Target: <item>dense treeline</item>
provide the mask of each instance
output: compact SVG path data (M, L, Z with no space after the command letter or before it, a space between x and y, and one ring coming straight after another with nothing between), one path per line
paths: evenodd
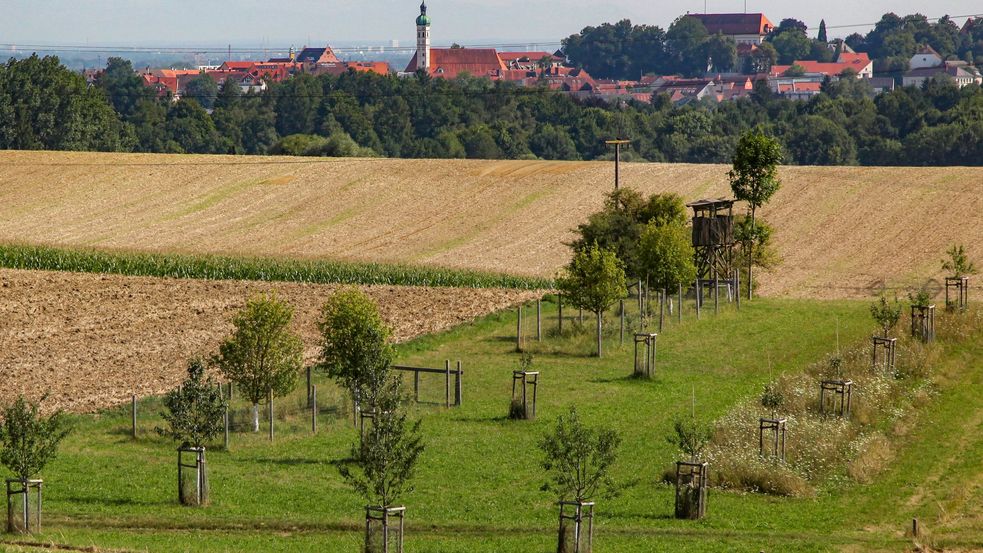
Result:
M934 165L980 164L983 159L983 92L977 85L959 89L945 80L931 81L922 89L901 89L873 98L860 80L843 80L825 85L824 93L805 103L776 98L762 86L747 100L673 107L664 96L612 106L600 100L577 100L570 95L471 78L458 79L402 78L350 73L339 77L300 75L258 94L241 94L237 86L214 87L214 83L195 83L195 97L178 101L154 96L133 72L129 62L113 58L97 84L89 88L81 76L62 67L55 58L32 57L0 66L0 148L171 152L361 156L372 155L419 158L600 159L611 155L603 140L619 136L633 139L629 159L678 162L730 162L738 137L754 127L780 138L792 164Z
M788 66L796 60L833 61L838 56L837 45L829 41L824 21L813 39L806 24L794 19L785 19L772 31L757 51L739 64L735 41L722 35L711 35L698 19L682 16L666 30L656 26L634 25L628 20L588 27L563 40L563 51L572 64L583 68L596 78L617 79L636 79L645 74L698 76L708 71L756 73L766 72L776 63ZM901 16L890 13L885 15L867 35L856 33L846 38L845 43L858 52L868 53L874 62L874 72L889 74L897 78L908 69L909 60L922 45L932 46L944 59L959 59L972 64L983 65L983 21L975 20L968 25L965 33L947 16L933 23L921 14Z

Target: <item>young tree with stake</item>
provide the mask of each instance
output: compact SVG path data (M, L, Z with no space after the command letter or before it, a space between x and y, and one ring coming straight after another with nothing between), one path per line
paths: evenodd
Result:
M31 516L28 510L27 494L30 486L36 484L29 481L41 472L48 463L55 458L59 444L68 434L70 430L61 410L47 417L41 416L39 404L27 400L21 395L15 402L3 410L0 426L0 462L11 471L20 483L24 494L24 519L18 524L23 524L23 530L28 530ZM10 510L12 504L8 496L8 530L15 531L14 515ZM41 497L41 488L37 486L38 500L36 517L40 521Z
M187 493L181 471L179 466L179 497L183 503L201 505L208 504L208 493L207 476L204 463L205 445L224 430L224 418L226 406L221 390L211 378L206 376L206 366L200 359L193 359L188 365L188 377L180 387L168 393L164 398L165 411L160 414L167 424L167 428L156 427L156 432L160 435L168 437L180 443L179 452L179 465L181 464L180 451L190 448L197 450L198 459L203 462L198 466L195 481L197 490L192 494Z
M288 328L294 311L289 305L273 296L259 296L248 301L246 307L232 319L236 330L220 347L219 353L213 360L225 377L234 382L253 407L253 431L259 432L259 405L272 393L273 397L281 397L292 390L303 365L303 345L301 339Z
M372 410L372 425L367 431L363 431L351 449L351 460L341 465L338 470L346 482L369 503L369 508L379 511L385 511L392 507L404 493L413 491L409 483L413 476L420 456L424 450L420 428L420 421L410 424L402 406L402 382L398 375L387 370L374 372L373 376L365 380L364 392ZM380 553L386 550L380 542L386 534L366 532L365 553Z
M551 478L541 489L555 492L561 504L572 501L578 505L583 505L599 494L605 497L612 497L618 494L620 486L612 479L610 472L616 458L621 439L615 430L607 428L590 428L581 421L575 407L571 406L567 414L559 416L554 429L546 434L540 442L539 447L543 454L542 466ZM561 511L558 551L568 551L570 546L567 542L569 538ZM587 552L590 546L588 537Z
M743 135L738 144L733 160L733 168L728 174L735 199L748 202L751 224L751 234L754 235L756 210L770 200L780 187L781 182L778 176L778 166L783 160L782 148L777 140L758 131ZM754 241L752 240L747 246L753 250L748 255L748 299L752 298L753 281L752 270L754 257L753 253Z
M612 251L601 248L594 244L576 253L562 275L557 280L557 287L574 307L581 308L595 313L597 321L597 356L602 357L602 318L604 311L626 295L627 286L625 273L623 264Z

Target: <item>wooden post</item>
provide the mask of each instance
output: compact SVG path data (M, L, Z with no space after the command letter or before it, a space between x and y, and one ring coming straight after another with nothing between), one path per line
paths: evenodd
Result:
M308 405L310 406L312 395L312 368L307 366L306 371L306 383L307 385L306 390L308 401Z
M516 344L516 352L522 352L522 308L520 305L517 309Z
M131 430L132 438L136 440L137 434L137 398L134 393L131 397L131 419L132 417L131 426L132 426Z
M620 300L620 343L623 347L624 343L625 318L625 304L624 300Z
M660 334L663 330L665 318L665 307L667 296L665 287L660 291L660 309L659 330Z
M316 389L316 385L312 385L311 390L311 415L312 433L317 434L317 421L318 411Z
M228 396L227 400L231 402L233 399L233 383L229 381L228 386Z
M698 278L695 282L696 308L697 321L701 319L701 301L702 291L701 280Z
M677 316L677 320L680 324L682 321L683 297L683 292L681 282L678 285L678 295Z
M578 319L580 324L582 325L584 321L584 312L583 308L579 308L579 312Z
M537 341L542 341L542 303L541 299L537 299Z
M599 310L596 315L597 347L597 352L598 358L602 358L602 315Z
M274 415L273 392L271 388L268 395L269 407L269 440L272 442L274 439Z
M558 333L562 338L563 328L563 309L562 294L558 294L557 299L558 297Z
M457 370L455 386L456 390L455 399L455 403L458 407L462 406L463 400L463 376L462 363L459 359L457 362Z
M415 402L419 404L419 380L420 376L418 371L414 371L414 392Z
M445 359L445 407L448 408L450 407L450 361Z
M919 535L919 530L918 519L913 517L912 522L912 536L916 539Z
M230 440L230 432L229 409L227 404L224 411L224 447L227 452L229 450Z
M717 274L715 271L714 276L714 314L717 315L719 314L719 279Z

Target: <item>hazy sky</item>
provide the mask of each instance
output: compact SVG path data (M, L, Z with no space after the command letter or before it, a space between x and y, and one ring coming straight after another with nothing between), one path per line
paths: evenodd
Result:
M0 44L113 44L158 45L195 44L255 46L265 44L276 46L351 42L400 40L403 47L412 44L419 0L239 0L231 1L209 0L1 0ZM667 26L675 17L687 11L703 12L704 0L428 0L436 46L454 41L474 44L502 41L558 40L588 25L629 18L634 22ZM787 16L804 20L813 29L823 17L830 26L872 23L887 11L903 14L920 12L930 17L983 13L983 4L978 0L833 0L802 2L783 0L747 0L748 11L762 11L776 23ZM744 0L708 0L709 12L744 11ZM830 36L844 36L855 31L866 31L865 27L831 29Z

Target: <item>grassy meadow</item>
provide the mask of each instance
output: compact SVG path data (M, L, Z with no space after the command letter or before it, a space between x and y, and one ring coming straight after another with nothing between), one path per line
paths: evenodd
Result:
M900 455L872 484L823 487L815 498L788 498L711 490L707 518L697 523L672 519L673 489L659 481L663 470L677 456L666 440L674 416L694 409L702 418L715 419L783 373L800 371L835 348L835 326L843 343L865 340L873 329L866 302L758 299L737 311L727 305L717 317L709 308L697 322L689 304L682 325L672 320L660 337L657 376L651 381L633 380L630 331L624 347L618 345L616 318L609 317L604 359L589 358L594 343L588 315L585 334L555 336L556 307L544 303L544 342L535 341L534 309L526 309L527 348L535 354L535 369L542 372L537 421L507 420L512 372L519 362L514 350L515 312L499 313L439 335L424 337L399 347L399 363L437 367L446 359L464 362L463 407L449 409L425 402L413 408L413 416L422 418L427 448L410 494L403 499L408 511L406 547L410 552L547 552L555 549L555 498L539 489L545 480L536 443L560 412L574 404L589 423L615 426L624 439L614 476L629 485L618 498L598 499L595 551L760 551L903 550L913 542L903 532L916 515L934 541L964 547L980 545L980 501L983 408L973 388L983 383L983 344L978 340L949 345L941 359L939 393L897 444ZM151 397L140 402L138 439L131 439L129 407L74 418L75 428L57 460L45 470L45 526L42 535L27 538L5 535L0 540L15 551L28 542L143 551L356 551L360 543L364 504L339 477L335 462L346 457L356 437L346 400L334 385L318 375L320 414L318 435L312 435L301 381L295 394L275 403L276 437L271 445L264 426L260 434L247 433L247 405L235 401L230 452L215 444L207 453L212 504L206 508L186 508L176 504L176 446L153 433L161 401ZM443 403L443 378L422 378L421 401ZM969 519L943 519L938 510L956 503L969 511Z

